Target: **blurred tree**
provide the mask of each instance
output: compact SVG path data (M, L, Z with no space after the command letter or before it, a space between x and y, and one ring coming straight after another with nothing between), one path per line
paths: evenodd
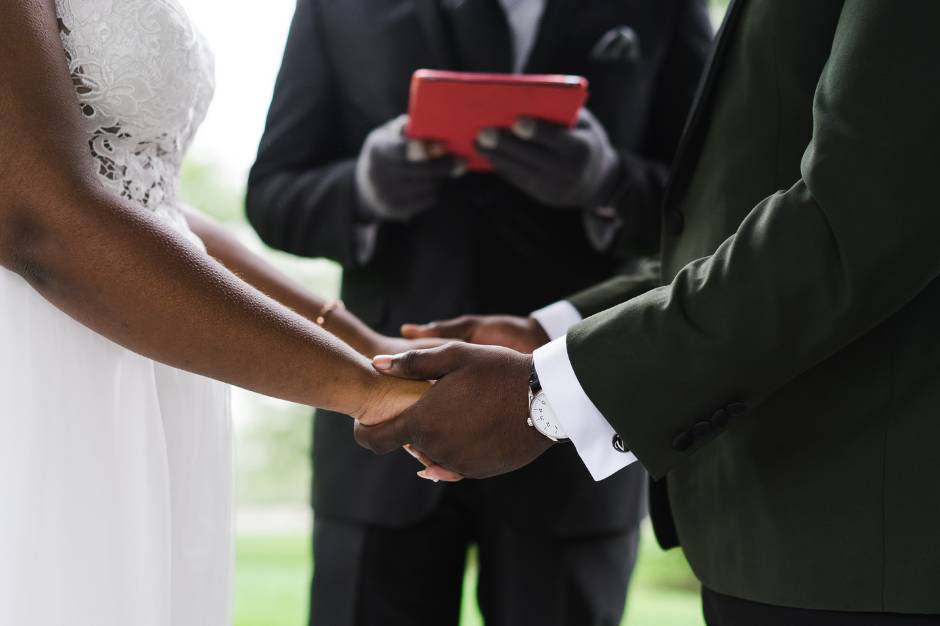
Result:
M186 203L224 223L244 223L243 198L243 185L230 185L225 178L220 167L214 162L197 160L190 158L184 162L181 177L181 196Z

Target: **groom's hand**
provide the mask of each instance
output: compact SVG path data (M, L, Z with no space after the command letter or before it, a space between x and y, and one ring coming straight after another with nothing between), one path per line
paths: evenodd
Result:
M355 432L357 443L382 455L409 443L434 463L465 477L484 478L510 472L533 461L552 445L551 441L527 425L528 411L528 382L532 360L530 356L503 348L454 343L434 349L408 352L400 355L375 357L374 364L377 369L392 376L437 381L421 399L397 418L372 427L357 423Z
M431 322L423 325L405 324L401 329L402 336L409 339L428 339L433 338L457 340L475 344L503 346L519 352L530 353L548 342L549 338L540 324L534 318L503 315L466 315L452 320Z

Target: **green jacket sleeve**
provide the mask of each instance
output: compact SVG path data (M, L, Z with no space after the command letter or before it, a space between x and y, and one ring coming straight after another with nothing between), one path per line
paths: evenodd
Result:
M567 298L583 317L588 317L647 292L661 284L659 264L643 258L636 267L598 285L580 292Z
M568 334L568 352L583 389L654 477L664 476L690 454L672 449L673 438L699 418L732 401L752 406L893 315L940 275L940 212L937 208L936 185L940 164L940 82L935 79L940 46L934 27L940 20L940 2L887 2L875 0L846 0L838 25L829 61L822 72L815 97L813 138L801 162L801 178L789 189L763 200L711 256L693 262L680 271L670 285L657 288L583 321Z

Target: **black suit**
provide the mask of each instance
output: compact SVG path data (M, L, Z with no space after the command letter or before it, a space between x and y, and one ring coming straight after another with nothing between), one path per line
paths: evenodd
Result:
M357 265L354 244L356 217L355 160L369 131L406 111L410 76L418 67L457 69L436 0L299 0L266 129L249 183L248 215L260 235L269 245L298 255L330 257L344 266L343 298L350 309L377 330L396 335L401 323L447 318L468 312L524 314L611 276L630 258L657 251L659 234L659 210L667 173L710 46L711 32L703 0L549 0L526 72L580 74L591 80L589 107L604 125L631 178L617 204L624 223L613 251L597 252L586 237L581 212L543 207L493 175L469 175L446 184L438 206L407 223L382 223L375 253L367 265ZM644 474L635 467L599 485L592 481L572 448L558 445L530 468L509 476L459 488L516 529L561 537L633 532L641 519ZM322 414L316 421L314 445L314 505L319 519L398 528L416 525L435 513L447 488L414 478L415 462L403 452L379 458L355 446L348 418ZM625 25L638 35L639 57L593 60L591 51L604 34Z

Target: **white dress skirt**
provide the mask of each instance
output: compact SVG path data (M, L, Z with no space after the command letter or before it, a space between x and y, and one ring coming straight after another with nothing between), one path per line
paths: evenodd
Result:
M232 434L228 386L154 362L121 347L81 325L51 305L19 276L0 268L0 626L229 626L231 617L232 539ZM213 87L211 57L175 0L57 0L64 54L77 87L76 107L85 118L92 160L104 185L137 209L152 211L172 227L187 232L175 199L182 157L206 111Z
M232 564L232 442L228 386L165 366L124 349L79 324L48 303L18 276L0 269L0 541L0 623L4 626L68 626L227 625Z

